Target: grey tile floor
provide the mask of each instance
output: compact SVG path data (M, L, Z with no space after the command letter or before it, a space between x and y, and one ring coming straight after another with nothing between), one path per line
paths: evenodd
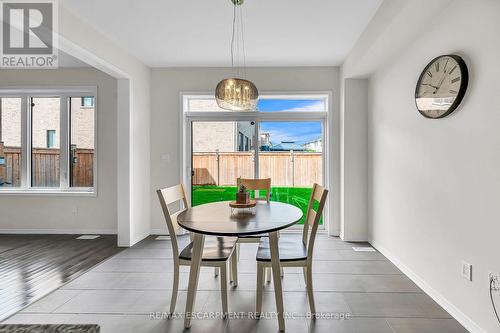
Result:
M289 317L286 321L287 332L332 332L375 333L380 332L415 333L432 333L467 332L464 328L382 255L377 252L355 252L352 248L353 244L346 243L337 238L319 234L315 249L315 260L313 265L316 308L324 318L312 320L307 317L308 305L303 277L300 269L286 268L283 283L285 309ZM95 267L88 272L8 319L3 323L98 323L103 333L152 332L183 332L183 319L167 319L162 315L168 308L171 294L172 264L171 242L150 237L131 248L123 251ZM255 309L256 268L255 257L257 244L242 244L239 265L239 286L229 290L229 308L233 315L244 317L226 319L195 319L189 332L276 332L278 328L275 318L256 320L246 316ZM202 268L195 309L202 314L221 310L219 283L211 268ZM181 267L180 290L176 309L180 314L184 311L189 267ZM273 283L265 285L262 309L271 315L275 308L273 288ZM187 237L181 237L181 243L187 243ZM158 318L152 318L151 313L159 313Z

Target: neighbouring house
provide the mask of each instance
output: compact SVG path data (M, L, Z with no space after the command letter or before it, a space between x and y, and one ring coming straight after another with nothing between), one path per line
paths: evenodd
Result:
M209 122L193 122L192 135L193 152L213 152L217 151L222 152L251 151L252 147L255 127L251 122L245 121L240 121L236 122L232 121L211 121ZM188 110L193 112L225 111L218 107L215 100L207 99L194 99L189 101Z
M60 103L59 98L33 98L32 114L33 122L33 126L31 136L33 148L59 148L60 122ZM94 102L93 97L75 97L71 99L71 144L82 149L94 149ZM3 142L5 147L12 148L20 148L21 144L21 98L0 98L0 141Z
M280 144L274 145L269 149L272 151L304 151L304 147L298 144L293 141L282 141Z
M272 146L272 144L270 140L270 133L266 132L259 134L259 149L262 151L269 151Z
M254 126L249 122L240 122L228 121L226 122L194 122L192 128L193 152L213 152L217 151L222 152L237 152L251 151L253 142Z
M59 167L58 162L60 155L60 136L61 114L60 98L52 97L33 97L31 101L31 114L32 122L31 129L32 167L35 175L44 174L44 185L58 183L57 171ZM75 176L71 181L72 185L91 186L93 182L93 168L92 157L94 149L95 114L94 97L90 96L71 97L69 118L70 126L69 130L71 170ZM20 186L21 162L21 138L22 134L21 119L22 109L21 98L15 97L0 98L0 186ZM37 178L33 176L32 184L37 185ZM80 182L84 174L86 181Z
M304 149L304 150L316 152L322 152L322 138L317 138L317 139L310 141L302 145L302 146Z

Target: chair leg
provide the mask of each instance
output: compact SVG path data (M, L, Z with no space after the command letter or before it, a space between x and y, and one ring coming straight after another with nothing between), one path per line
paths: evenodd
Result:
M227 265L224 261L224 265L220 267L220 273L221 289L222 309L224 317L227 315L228 311L228 304L227 283Z
M305 266L303 267L303 271L304 283L308 284L307 283L307 267Z
M175 311L175 307L177 298L179 281L179 265L178 263L174 263L174 269L173 284L171 297L170 308L170 315L172 315Z
M214 277L218 277L219 275L220 271L219 267L214 267Z
M237 261L238 263L237 254L235 253L233 253L231 257L231 280L233 284L233 285L235 288L238 284Z
M282 279L284 276L284 269L281 265L280 270L280 275Z
M190 264L190 268L188 288L185 311L184 326L186 328L190 328L192 323L193 309L195 304L196 298L197 289L199 278L199 272L201 267L204 243L204 234L195 234L193 242L192 257Z
M312 279L312 269L311 265L308 265L306 269L306 276L307 274L306 285L311 315L316 313L315 306L313 290Z
M285 327L284 308L283 304L282 283L280 275L280 260L279 253L278 236L276 232L269 232L269 241L271 258L272 272L273 277L275 298L276 308L276 314L278 321L278 327L280 331L285 331Z
M265 267L264 269L265 275L265 279L266 283L270 283L271 281L271 267Z
M237 243L236 246L236 251L237 261L239 261L240 255L240 243Z
M265 269L263 265L257 263L257 275L256 296L256 316L259 317L262 311L262 295L264 272Z

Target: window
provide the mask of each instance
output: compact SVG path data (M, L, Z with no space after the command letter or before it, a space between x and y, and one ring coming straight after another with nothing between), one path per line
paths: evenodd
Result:
M55 141L56 131L54 130L47 130L47 148L54 148L55 146Z
M238 135L238 151L244 151L244 136L242 132L239 132Z
M83 100L90 97L71 97L70 100L70 187L92 187L94 182L93 168L94 164L94 149L95 127L94 121L95 117L94 111L94 107L82 106L84 104ZM92 99L92 106L93 104L93 96Z
M94 108L94 97L88 96L84 96L86 97L81 97L81 102L80 106L82 107L89 108Z
M328 100L326 98L315 95L308 96L308 95L274 95L270 96L261 96L259 99L256 111L268 113L275 112L294 112L292 113L306 112L310 113L325 112L328 108L327 104ZM217 104L213 96L199 95L193 95L184 100L184 111L191 112L227 112L227 110L221 109Z
M249 148L249 139L246 135L245 137L245 147L244 151L247 151L251 150Z
M271 200L293 204L305 211L311 194L312 184L317 183L330 187L328 178L325 171L331 162L331 154L326 154L332 132L327 129L332 125L329 109L330 94L315 93L307 94L261 94L258 104L258 109L254 111L237 111L229 112L218 108L213 96L205 95L183 95L184 134L190 134L189 127L191 123L191 135L184 135L183 147L187 147L183 160L183 170L192 170L191 174L184 172L184 180L191 188L191 201L193 206L209 202L218 201L233 200L236 190L236 181L237 177L250 178L271 178ZM219 151L219 153L207 153L208 149L196 149L201 143L206 147L212 147L211 151ZM208 124L225 122L226 126L219 126L219 130L215 130ZM328 209L326 209L324 222L320 227L325 229L328 219ZM304 224L305 216L297 225ZM227 146L234 147L234 151L229 151Z
M21 121L22 99L15 97L4 97L0 99L0 189L7 187L21 187L20 171L22 167L21 132Z
M18 89L0 90L0 192L31 192L42 193L65 192L82 192L91 193L95 192L95 106L95 93L93 88L83 93L77 93L70 89L61 91L37 89Z

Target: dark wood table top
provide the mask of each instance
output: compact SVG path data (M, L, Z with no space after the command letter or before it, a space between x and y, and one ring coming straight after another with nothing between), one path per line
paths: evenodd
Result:
M298 208L289 204L277 202L258 202L255 208L245 210L235 209L232 214L232 209L229 205L230 200L199 205L188 209L178 215L177 220L179 225L189 231L208 235L229 236L244 236L262 234L280 230L291 226L297 223L303 217L303 212Z

